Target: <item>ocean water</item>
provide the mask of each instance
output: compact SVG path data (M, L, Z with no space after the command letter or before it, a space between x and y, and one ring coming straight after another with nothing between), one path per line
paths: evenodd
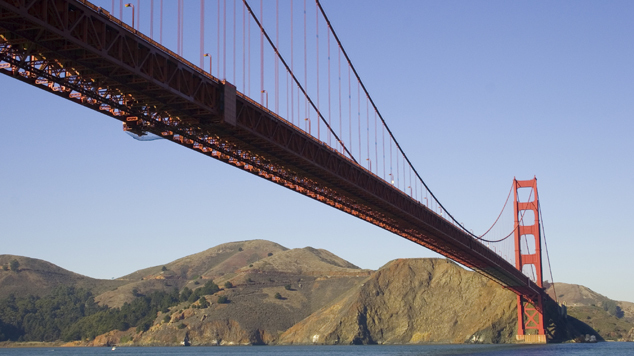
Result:
M573 344L527 345L462 345L370 346L252 346L206 347L119 347L114 350L105 347L95 348L8 348L0 349L0 356L67 356L110 355L108 356L169 355L183 356L214 355L243 356L265 355L270 356L289 356L293 355L310 356L428 356L462 355L533 356L567 355L582 356L617 356L634 355L634 343L603 342L594 344Z

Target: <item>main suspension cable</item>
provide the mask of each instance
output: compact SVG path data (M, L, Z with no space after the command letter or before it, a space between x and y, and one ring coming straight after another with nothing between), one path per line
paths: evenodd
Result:
M358 73L352 63L332 25L325 12L319 0L315 0L329 28L342 51L349 65L353 71L360 85L363 89L368 99L377 113L381 121L388 132L388 133L411 168L416 176L441 208L442 210L446 212L453 222L461 228L468 234L475 238L479 237L469 231L450 214L433 193L424 181L409 159L391 131L376 105L370 96Z
M250 6L247 2L247 0L242 0L254 20L259 27L263 36L265 36L270 45L286 69L291 75L293 79L306 98L318 115L321 120L327 127L336 139L342 146L346 152L353 161L358 164L358 163L354 157L346 147L343 142L334 131L332 128L322 115L312 100L308 95L305 90L296 77L294 73L290 71L290 68L269 36L258 19L253 12Z
M552 269L550 260L549 255L547 242L541 209L541 205L538 200L538 209L539 217L542 233L542 235L544 239L544 244L546 252L547 260L553 289L553 293L555 297L555 301L558 302L555 286L554 278L552 274Z

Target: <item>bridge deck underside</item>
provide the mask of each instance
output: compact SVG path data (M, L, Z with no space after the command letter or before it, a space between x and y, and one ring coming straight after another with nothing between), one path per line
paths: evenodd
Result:
M125 122L133 132L151 132L267 179L379 226L459 262L484 274L529 300L535 300L542 290L513 266L481 243L437 214L354 162L235 90L230 84L220 81L91 4L72 0L46 0L33 2L22 0L0 0L0 59L12 65L0 72Z

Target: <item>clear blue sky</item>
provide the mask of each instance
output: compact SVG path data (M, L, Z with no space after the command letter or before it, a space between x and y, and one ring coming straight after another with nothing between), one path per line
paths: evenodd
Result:
M634 285L628 282L634 266L634 234L631 229L634 174L634 1L345 1L323 0L323 5L382 114L431 189L454 216L478 233L488 228L501 209L513 178L537 178L555 281L582 284L613 299L634 301ZM291 248L310 246L326 249L364 268L376 269L394 258L437 256L430 251L327 206L167 141L137 142L123 132L120 122L4 76L0 76L0 121L4 130L0 146L0 252L43 259L75 272L98 278L118 277L144 267L159 265L225 242L265 238ZM197 40L185 43L185 51L197 65ZM216 2L208 2L208 12L215 8ZM110 10L110 0L100 4Z

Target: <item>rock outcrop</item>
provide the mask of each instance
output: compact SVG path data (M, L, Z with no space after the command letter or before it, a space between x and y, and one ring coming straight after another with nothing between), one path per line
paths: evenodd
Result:
M411 344L423 343L508 342L513 339L516 323L515 316L515 295L477 273L468 271L445 259L408 259L392 261L378 271L363 283L352 289L336 302L321 309L283 333L277 343L284 344Z

